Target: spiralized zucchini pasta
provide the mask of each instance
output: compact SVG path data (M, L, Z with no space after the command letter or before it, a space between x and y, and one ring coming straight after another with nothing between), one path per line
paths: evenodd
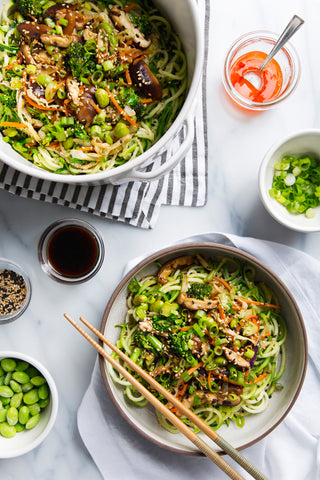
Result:
M207 258L197 254L178 257L159 267L157 272L139 279L135 278L128 285L127 313L125 322L118 326L121 330L117 346L190 409L214 429L233 422L240 427L244 426L246 415L261 413L267 408L271 395L282 387L279 381L285 369L285 354L286 324L281 315L281 308L275 295L265 283L256 281L254 268L231 257ZM137 406L145 406L148 402L109 363L108 370L113 381L123 387L125 396ZM162 414L156 412L160 425L174 433L178 431ZM155 391L150 390L170 409L180 415L177 409ZM186 417L182 416L183 421L196 430Z
M67 0L62 3L50 0L10 0L2 9L0 31L0 129L4 141L9 143L18 153L41 168L60 174L88 174L108 170L126 163L143 153L161 137L174 121L184 101L187 87L187 63L179 37L172 29L170 24L149 0L107 0L101 1Z

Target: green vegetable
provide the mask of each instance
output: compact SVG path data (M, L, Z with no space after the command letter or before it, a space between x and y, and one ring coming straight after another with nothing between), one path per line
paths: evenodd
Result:
M3 437L7 438L11 438L15 436L16 432L16 431L15 427L10 425L6 422L2 422L1 424L0 422L0 433Z
M65 61L66 67L70 68L72 75L79 80L88 76L94 72L96 68L95 59L95 53L90 52L80 43L71 43L67 50Z
M129 134L129 130L127 126L122 122L118 122L116 126L115 125L114 134L117 138L120 138L124 136Z
M40 414L35 414L37 415L32 416L27 422L25 426L26 430L29 430L35 427L38 423L40 419Z
M4 372L11 372L15 369L16 365L16 361L14 359L6 358L1 361L1 366Z
M108 94L105 89L99 88L95 93L95 97L100 107L103 108L107 107L109 103L109 98Z
M42 11L41 3L35 0L16 0L16 5L18 10L24 17L28 17L30 16L38 18L41 15Z
M197 283L193 283L189 289L188 288L187 295L190 297L202 300L209 297L212 289L212 286L208 284Z
M304 214L308 218L314 217L314 208L320 205L320 161L315 157L304 156L300 157L285 155L275 166L272 187L269 191L270 196L276 200L286 208L290 213L297 214Z

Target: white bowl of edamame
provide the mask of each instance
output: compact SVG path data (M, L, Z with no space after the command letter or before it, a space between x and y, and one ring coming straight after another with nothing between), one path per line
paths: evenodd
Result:
M14 351L0 351L0 458L10 458L22 455L39 446L42 441L47 437L55 422L58 409L58 394L54 380L46 368L38 361L26 354Z

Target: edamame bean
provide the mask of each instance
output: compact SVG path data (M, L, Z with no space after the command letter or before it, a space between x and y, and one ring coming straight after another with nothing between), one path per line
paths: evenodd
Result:
M95 93L95 97L98 102L98 103L101 108L105 108L109 103L109 97L107 91L102 88L99 88Z
M0 386L4 384L5 375L4 375L0 377Z
M38 391L35 389L32 390L24 394L23 399L23 400L26 405L30 405L35 403L39 401Z
M7 422L4 422L0 424L0 433L3 437L7 438L11 438L15 436L16 432L16 430L14 426L10 426Z
M10 407L7 412L7 417L6 417L8 425L14 426L18 421L18 412L17 408L13 407Z
M101 29L105 30L106 33L111 34L113 30L112 26L109 24L105 22L103 22L99 24L98 28Z
M45 384L41 386L40 387L38 390L39 399L46 400L49 395L49 389L47 384Z
M25 425L29 419L30 415L29 409L27 406L23 406L19 409L19 413L18 417L19 423Z
M9 385L12 390L16 393L20 393L22 390L21 385L14 380L10 380L10 381Z
M124 136L129 134L129 130L127 126L122 122L118 122L116 126L115 125L114 134L117 138L120 138Z
M29 383L22 384L21 387L23 393L26 393L34 388L34 387L31 382L27 382Z
M0 396L6 398L10 398L12 397L14 393L10 387L5 385L1 385L3 386L0 386Z
M5 420L6 422L7 410L3 408L4 409L0 409L0 423L4 422Z
M25 426L26 430L28 430L34 428L38 423L40 419L40 414L39 414L32 416L28 421Z
M17 422L14 427L17 433L23 431L25 428L25 426L18 422Z
M11 380L12 376L12 372L8 372L5 376L3 384L8 386Z
M46 86L53 82L53 80L50 75L44 74L39 74L37 77L36 82L37 80L38 85L42 86Z
M46 383L46 381L44 377L40 376L36 376L32 378L31 378L30 382L35 386L39 386L39 387L44 384Z
M25 361L21 361L23 360L17 362L17 365L15 369L17 371L24 371L29 367L29 363Z
M16 361L13 359L9 358L5 358L1 360L1 365L2 369L6 372L11 372L15 369L16 365Z
M31 378L39 374L38 370L34 367L31 365L29 365L29 366L25 371L29 376Z
M30 378L28 374L26 372L15 371L12 375L12 379L16 381L21 384L25 384L29 382L30 382Z
M22 392L20 393L16 393L11 397L10 404L11 407L15 407L18 408L21 404L23 398L23 394Z
M10 402L10 397L6 397L0 396L0 399L3 405L4 406L8 405Z
M45 398L47 399L40 399L39 402L38 402L42 410L43 409L49 404L49 397Z
M38 415L36 414L40 413L40 411L41 409L39 404L37 403L35 403L31 405L30 404L29 409L31 416Z

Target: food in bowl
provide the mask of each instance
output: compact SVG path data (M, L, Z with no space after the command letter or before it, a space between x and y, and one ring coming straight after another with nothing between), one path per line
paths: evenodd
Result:
M50 390L46 380L42 374L33 366L24 360L19 360L15 358L3 358L0 363L0 435L5 438L12 438L20 431L34 429L39 422L42 412L48 405L50 401Z
M239 427L244 427L246 416L263 412L268 407L270 397L283 386L278 382L285 369L285 344L287 329L277 297L265 282L257 280L254 266L237 258L223 255L209 256L195 253L172 258L167 262L158 266L157 271L139 278L135 276L128 284L127 314L124 323L120 325L121 333L117 345L121 349L183 403L215 430L232 422ZM145 406L148 402L109 364L109 373L114 382L125 386L124 395L137 406ZM172 433L179 432L162 414L156 412L160 425ZM158 395L171 411L177 412L177 408ZM190 421L183 416L182 420L192 427Z
M4 139L22 156L39 167L60 174L90 174L108 170L124 164L142 154L158 140L174 121L184 101L187 84L187 73L186 60L180 40L167 21L151 3L143 0L108 2L106 6L100 2L73 1L66 3L36 3L32 0L15 0L7 3L3 9L0 34L2 74L0 95L1 113L0 128Z
M272 182L272 187L269 191L270 196L276 200L287 209L288 212L295 214L304 214L308 218L313 218L315 215L315 207L320 205L320 160L314 156L304 155L300 156L288 155L284 155L279 162L274 165L274 174Z

